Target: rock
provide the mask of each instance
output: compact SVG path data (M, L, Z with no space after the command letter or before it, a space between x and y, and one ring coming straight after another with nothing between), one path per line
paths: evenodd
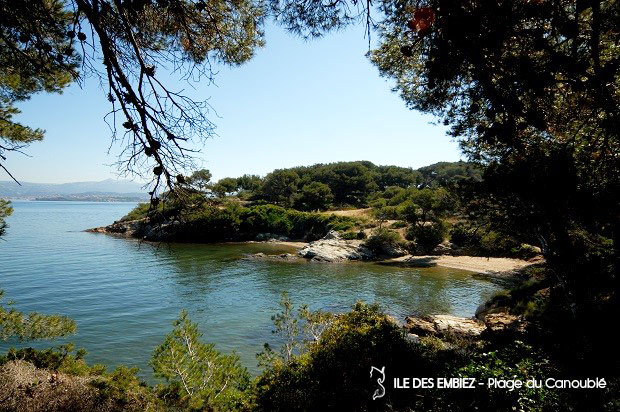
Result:
M255 238L256 241L265 241L274 242L291 241L288 237L280 235L269 233L259 233Z
M439 244L431 251L431 255L451 255L453 250L453 246L450 242L446 241Z
M484 332L486 328L485 324L472 318L466 318L449 315L432 315L428 316L415 316L407 317L405 328L411 333L421 336L438 335L436 336L457 335L462 337L475 338L479 336Z
M289 253L284 253L277 255L271 255L260 252L258 253L253 254L249 255L245 255L248 257L254 259L259 259L280 260L291 261L300 259L297 256Z
M513 315L506 312L499 312L497 313L490 313L484 316L483 320L489 332L496 333L501 333L509 331L514 331L523 333L526 330L527 322L520 316Z
M416 344L420 342L420 338L419 335L411 333L407 333L406 338L409 341Z
M85 232L100 233L117 235L121 235L125 237L134 237L135 234L143 228L146 223L145 218L140 220L126 221L119 221L107 226L94 228L85 230L87 231Z
M481 334L486 329L485 325L472 318L465 318L448 315L435 315L434 318L435 325L437 330L442 333L452 333L463 336L475 337Z
M397 245L390 245L383 248L383 253L384 255L392 258L394 257L398 257L406 255L408 253L403 248Z
M342 239L340 234L336 231L335 230L331 230L321 239L326 240L340 240Z
M410 333L422 336L432 335L437 332L434 324L432 320L427 317L405 317L405 327Z
M313 261L330 262L335 262L349 260L368 260L374 257L373 253L363 245L361 240L345 240L341 239L337 232L331 231L322 239L310 243L299 251L298 255L302 257Z

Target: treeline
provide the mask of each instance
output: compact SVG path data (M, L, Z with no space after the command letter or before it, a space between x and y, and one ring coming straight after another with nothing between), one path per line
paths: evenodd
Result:
M367 207L370 199L374 194L390 187L411 188L431 188L451 186L465 180L481 180L482 170L476 164L465 162L441 162L417 170L395 166L378 166L368 161L356 161L321 164L274 170L263 178L256 175L246 175L236 178L227 177L215 182L211 182L211 173L207 170L196 171L191 176L182 178L186 185L219 198L235 195L248 200L260 200L285 207L292 207L299 210L326 210L333 207Z
M126 216L124 220L150 219L134 234L147 240L167 241L214 242L252 240L262 233L310 241L323 237L329 230L338 230L345 239L369 239L367 244L378 257L396 249L414 254L432 254L437 246L446 240L451 242L449 253L458 254L530 258L537 253L537 249L527 244L536 242L513 231L495 229L474 213L475 203L469 200L472 189L481 183L483 170L479 165L465 162L441 162L415 170L396 166L378 166L366 161L334 163L274 170L263 178L247 174L237 178L224 178L212 183L210 172L203 168L182 179L177 191L164 194L152 204L142 204ZM361 214L355 218L318 213L329 209L370 208L370 213Z

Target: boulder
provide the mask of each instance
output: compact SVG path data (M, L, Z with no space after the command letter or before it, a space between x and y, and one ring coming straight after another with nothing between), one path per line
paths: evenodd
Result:
M261 241L278 242L291 241L288 237L276 234L268 233L259 233L255 238L256 241Z
M361 240L343 240L338 233L334 231L330 231L324 238L310 243L297 252L299 256L313 261L330 262L334 262L350 260L369 260L374 257L373 253L363 245Z
M451 243L446 241L439 244L431 251L431 255L451 255L453 250L453 247Z
M483 320L489 332L496 333L501 333L510 331L523 333L526 330L527 322L520 316L513 315L506 312L499 312L495 313L490 313L484 316Z
M474 338L478 337L484 332L486 328L485 324L473 318L467 318L448 315L431 315L427 316L413 316L407 317L405 327L409 333L415 334L419 336L435 336L455 335L463 337Z
M405 318L405 327L409 332L410 334L414 334L418 336L426 336L436 334L436 329L434 323L430 317L418 317L413 316Z
M404 256L408 252L398 245L390 245L385 247L384 247L382 253L386 256L391 258Z
M321 239L326 240L342 240L342 238L340 234L336 231L335 230L331 230Z
M119 221L107 226L99 227L85 230L87 231L85 232L100 233L118 235L125 237L134 237L136 233L142 229L146 224L146 219L139 219L141 220L123 221Z

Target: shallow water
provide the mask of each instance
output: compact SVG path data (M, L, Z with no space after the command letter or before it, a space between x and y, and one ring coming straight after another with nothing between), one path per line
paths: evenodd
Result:
M255 356L266 342L273 342L271 316L278 311L278 302L282 291L288 291L294 303L306 303L313 309L345 311L358 300L379 303L389 313L400 319L411 313L447 313L471 317L479 304L501 288L493 283L473 278L471 272L445 268L395 268L366 263L325 264L305 262L283 262L246 259L244 254L260 252L272 253L292 251L285 247L263 244L209 245L187 244L157 245L85 232L84 229L108 224L126 214L135 205L128 203L42 202L14 201L14 215L8 218L9 228L4 240L0 240L0 286L20 310L66 314L77 321L78 333L67 340L90 351L86 360L112 366L120 363L139 366L143 377L150 379L148 361L154 348L171 328L171 323L184 307L200 326L206 340L213 342L219 350L238 353L244 365L254 373L258 372ZM1 342L0 350L4 351L17 342ZM33 346L42 347L50 346L48 341Z

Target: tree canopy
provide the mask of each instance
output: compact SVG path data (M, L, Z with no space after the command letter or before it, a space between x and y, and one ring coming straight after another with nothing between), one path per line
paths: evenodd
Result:
M175 184L174 178L190 161L191 150L186 148L187 140L207 138L213 134L214 124L207 118L209 106L205 101L195 101L181 91L171 89L164 81L166 71L179 72L183 79L190 81L210 80L213 75L212 64L238 65L251 58L256 48L263 45L262 21L266 10L256 2L219 0L214 2L175 0L144 1L96 0L29 0L16 3L2 0L0 4L0 42L1 138L5 143L1 150L19 150L25 144L42 138L43 131L14 123L11 118L17 111L13 104L39 91L59 91L73 80L96 76L104 83L111 109L105 119L110 127L113 139L121 141L124 149L118 164L126 171L152 177L156 187L162 179L171 187Z
M620 5L615 1L524 1L510 0L497 2L432 0L416 6L406 3L387 5L384 11L389 18L381 28L381 46L370 54L382 75L396 80L396 89L409 107L438 116L460 142L469 158L486 166L484 184L469 191L484 214L498 226L510 227L538 239L550 260L574 293L570 300L590 300L592 288L610 290L613 275L614 255L618 255L619 218L616 198L620 198L620 140L620 55L619 40ZM591 270L593 266L599 268L594 277L583 278L582 270ZM584 256L590 269L574 262Z

